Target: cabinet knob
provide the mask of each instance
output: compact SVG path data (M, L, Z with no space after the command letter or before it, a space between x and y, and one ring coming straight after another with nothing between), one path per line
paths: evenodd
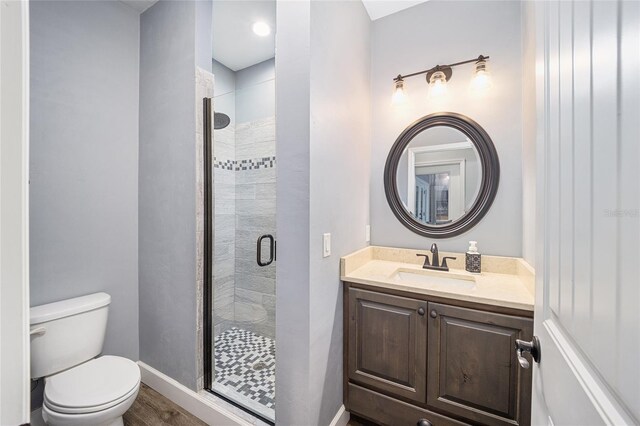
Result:
M421 419L417 421L417 426L433 426L431 422L426 419Z
M419 307L417 311L419 315L423 316L425 313L425 309L423 307Z
M430 316L431 318L435 318L437 317L437 313L436 310L431 310L430 312Z

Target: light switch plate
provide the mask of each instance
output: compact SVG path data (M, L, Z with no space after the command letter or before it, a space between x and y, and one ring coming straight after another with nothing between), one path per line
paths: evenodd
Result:
M365 230L365 242L370 242L371 238L371 229L370 225L366 225Z
M323 236L323 257L327 257L331 255L331 234L329 233L324 233Z

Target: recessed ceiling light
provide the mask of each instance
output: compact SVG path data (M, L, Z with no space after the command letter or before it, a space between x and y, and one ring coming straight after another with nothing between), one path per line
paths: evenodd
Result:
M267 23L261 21L254 23L254 24L252 28L254 33L259 36L264 37L270 34L271 30L270 26Z

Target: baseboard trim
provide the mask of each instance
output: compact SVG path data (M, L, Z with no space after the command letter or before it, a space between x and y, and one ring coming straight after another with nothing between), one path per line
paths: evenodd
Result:
M168 376L141 361L137 361L141 371L142 382L155 390L170 400L179 405L192 414L208 424L236 426L251 426L251 424L224 408L207 399Z
M350 419L350 414L346 409L344 405L341 405L339 409L331 422L329 426L346 426L348 423Z

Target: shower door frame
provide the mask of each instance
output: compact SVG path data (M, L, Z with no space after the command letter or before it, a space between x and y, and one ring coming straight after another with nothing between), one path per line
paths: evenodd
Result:
M204 200L204 236L203 259L203 357L204 389L215 394L212 388L213 376L213 277L213 204L212 158L213 148L213 129L212 125L213 111L212 98L203 97L203 160L204 182L203 194Z
M203 154L204 184L203 192L204 202L204 234L203 257L203 357L204 389L210 393L269 425L275 425L275 422L231 399L213 389L214 374L213 303L213 240L214 236L213 211L213 126L214 111L211 97L206 97L203 100Z

